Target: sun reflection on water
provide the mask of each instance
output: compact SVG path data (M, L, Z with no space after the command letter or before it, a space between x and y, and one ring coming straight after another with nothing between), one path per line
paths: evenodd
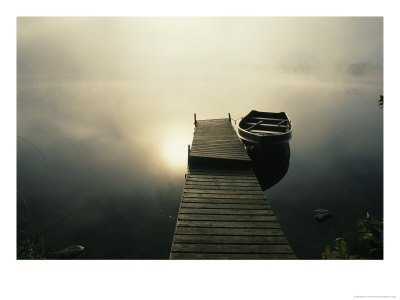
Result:
M188 139L181 135L174 135L168 137L163 144L162 149L162 155L164 159L168 166L175 169L183 170L187 167L188 151L188 143L189 145Z

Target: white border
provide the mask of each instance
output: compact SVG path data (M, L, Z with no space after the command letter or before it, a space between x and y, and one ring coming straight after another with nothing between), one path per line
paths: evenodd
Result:
M1 115L2 159L1 183L4 190L0 217L2 242L1 251L0 292L3 299L150 299L164 298L179 299L352 299L357 295L400 295L395 274L398 266L397 230L398 226L398 197L396 171L398 167L396 133L396 107L398 99L398 59L399 49L397 40L398 12L391 1L275 1L267 3L263 1L144 1L140 2L124 1L14 1L12 5L1 9L1 79L3 91ZM131 16L146 15L201 16L205 15L226 16L384 16L385 34L385 113L385 260L376 262L332 262L310 261L282 262L272 261L236 262L213 261L199 262L143 261L112 261L24 262L15 260L15 201L15 146L16 142L15 73L16 17L28 15L81 16L93 15L100 16Z

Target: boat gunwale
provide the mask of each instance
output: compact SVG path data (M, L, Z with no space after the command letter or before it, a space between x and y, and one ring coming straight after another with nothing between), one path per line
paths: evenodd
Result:
M273 113L275 112L269 112L267 113L278 114L283 114L286 118L287 119L279 118L268 118L270 119L283 120L287 120L289 124L289 130L285 132L276 132L276 134L262 134L249 131L241 127L242 124L247 122L247 119L254 117L254 114L262 114L263 112L252 110L252 111L248 113L245 117L242 118L238 125L238 129L239 135L241 139L247 140L249 139L244 138L240 135L240 131L246 132L248 134L257 136L261 138L266 137L281 136L290 135L292 131L292 126L291 121L285 112Z

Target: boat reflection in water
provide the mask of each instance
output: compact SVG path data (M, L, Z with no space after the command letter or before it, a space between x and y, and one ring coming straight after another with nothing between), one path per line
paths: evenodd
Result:
M246 145L246 150L252 161L252 167L257 178L263 191L264 191L273 186L281 180L286 174L289 167L290 155L290 149L289 142L284 142L282 143L270 144L259 147L250 145Z
M270 188L282 179L285 175L289 167L290 153L289 141L292 134L292 124L285 112L262 112L253 110L241 120L238 127L238 133L241 140L246 147L248 153L252 161L252 166L263 190Z

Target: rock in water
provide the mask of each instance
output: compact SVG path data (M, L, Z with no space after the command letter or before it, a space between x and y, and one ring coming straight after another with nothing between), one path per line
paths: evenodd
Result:
M55 258L60 258L58 259L67 258L73 258L80 254L85 249L83 246L79 245L75 245L66 248L62 250L51 253Z
M318 214L323 213L329 213L329 211L325 209L316 209L318 210L314 210L314 213Z
M328 217L332 216L330 212L328 210L324 209L317 209L313 211L315 212L314 218L320 222L322 222L328 218Z
M332 216L330 212L329 214L328 210L327 212L322 212L321 214L321 212L314 215L314 217L317 221L322 222L328 218Z

